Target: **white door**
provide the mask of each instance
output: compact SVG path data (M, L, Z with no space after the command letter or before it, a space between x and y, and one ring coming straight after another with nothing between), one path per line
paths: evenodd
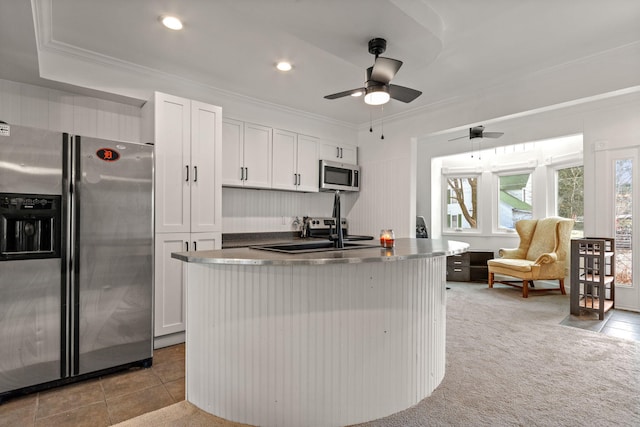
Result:
M189 246L190 250L195 250L199 251L221 249L221 232L215 233L192 233L190 237L190 244Z
M224 160L222 163L222 185L235 186L243 186L244 168L243 158L244 156L244 123L240 121L229 119L224 119L222 123L222 157Z
M192 100L191 109L191 174L190 178L191 192L190 202L191 206L191 232L211 232L221 230L221 195L219 190L221 178L221 150L220 146L221 132L221 108Z
M155 187L155 226L156 232L190 232L190 183L188 179L192 174L190 167L190 141L191 137L190 118L190 101L183 98L157 93L156 97L155 126L155 174L156 180Z
M319 189L319 168L318 145L318 139L313 137L302 135L298 135L297 154L297 170L299 182L298 183L298 190L308 192L317 192Z
M244 186L259 188L271 188L271 170L272 148L272 128L250 123L245 123L244 130L244 165L245 169Z
M638 263L638 252L632 250L640 244L639 233L635 232L638 228L639 211L637 207L640 200L640 186L638 182L639 153L637 147L628 149L607 150L604 157L606 161L602 168L596 170L597 193L603 195L602 199L607 201L597 213L597 223L598 231L603 237L615 237L615 308L640 311L640 267Z
M272 188L286 190L296 190L297 184L296 153L297 149L297 134L292 132L276 129L274 129L273 134L272 169Z
M161 233L155 235L155 254L154 317L154 337L185 331L185 310L183 267L184 262L171 258L171 252L182 252L186 250L190 240L190 233Z

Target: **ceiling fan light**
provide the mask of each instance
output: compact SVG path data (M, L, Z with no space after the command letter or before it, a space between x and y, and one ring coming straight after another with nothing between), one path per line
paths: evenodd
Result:
M368 89L367 93L364 98L364 102L369 105L381 105L386 103L390 100L390 96L388 90L386 86L378 86Z
M292 64L286 61L281 61L276 64L276 68L281 71L285 71L283 72L290 71L292 68Z
M363 95L365 93L362 91L358 91L353 93L350 95L353 97L359 97Z
M184 27L180 19L176 17L172 16L161 16L160 19L163 25L168 28L174 30L180 30Z

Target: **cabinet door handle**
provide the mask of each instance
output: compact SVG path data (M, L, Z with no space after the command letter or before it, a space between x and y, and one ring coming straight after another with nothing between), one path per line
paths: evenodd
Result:
M337 156L335 157L340 158L340 147L337 147Z
M188 241L185 241L186 252L187 251L189 251L189 245Z
M244 170L245 168L245 178L243 179L248 180L248 168L245 167Z
M241 173L241 175L240 180L243 181L244 179L244 167L240 167Z
M194 249L192 250L197 251L197 242L195 241L193 241L193 247Z
M297 185L297 174L294 173L294 185Z
M460 265L462 264L462 261L454 261L453 264Z
M187 165L185 166L186 170L186 180L184 181L188 182L189 180L189 166Z
M302 175L298 174L298 185L301 185L301 176Z
M195 166L193 167L194 171L194 180L192 181L197 182L198 177L197 166Z
M462 272L463 270L458 268L454 268L454 272Z
M343 158L343 148L340 148L340 158Z

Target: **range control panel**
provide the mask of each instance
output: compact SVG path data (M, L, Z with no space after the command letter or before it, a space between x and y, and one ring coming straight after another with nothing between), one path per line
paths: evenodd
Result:
M330 228L331 229L335 227L335 219L332 217L312 217L307 220L309 225L309 230L327 230L327 234ZM347 230L347 222L346 218L341 218L341 226L343 230Z

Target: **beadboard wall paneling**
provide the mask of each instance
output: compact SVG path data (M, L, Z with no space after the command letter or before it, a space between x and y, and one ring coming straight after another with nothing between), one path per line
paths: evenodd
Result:
M293 231L299 229L292 225L296 216L302 220L303 216L331 216L334 198L334 193L306 193L286 191L248 189L228 187L223 187L222 196L222 228L225 233L286 231ZM341 204L342 216L349 219L350 213L359 193L342 193L341 198Z
M351 232L357 234L377 235L381 229L394 229L395 237L415 237L415 231L411 230L406 220L409 216L409 208L406 198L406 189L409 184L406 170L408 166L405 158L389 158L378 160L368 161L361 163L362 175L362 182L360 190L361 200L350 212Z
M446 258L442 257L390 262L309 266L256 266L189 263L187 267L187 345L192 351L187 352L187 399L204 410L230 420L257 425L287 427L315 427L348 425L386 416L410 407L431 394L445 376L446 302L445 280Z
M10 124L70 133L89 137L136 142L140 142L140 133L141 111L138 107L46 88L38 86L14 82L6 80L0 80L0 119Z

